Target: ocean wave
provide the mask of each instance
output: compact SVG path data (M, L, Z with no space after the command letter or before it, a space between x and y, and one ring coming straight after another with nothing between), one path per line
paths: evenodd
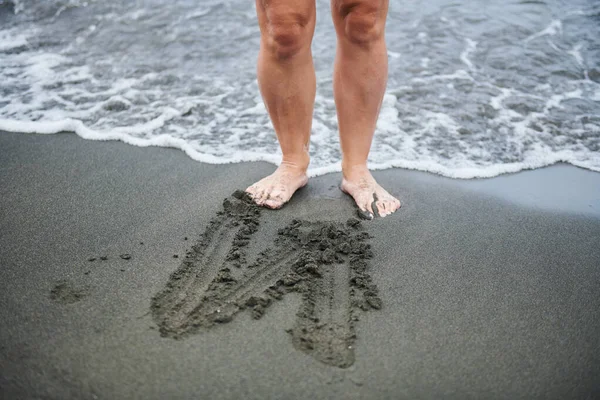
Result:
M89 140L119 140L132 145L175 147L199 162L216 163L255 161L279 162L281 152L257 87L255 65L259 36L252 7L240 0L225 2L208 0L201 5L189 0L166 3L150 0L144 5L119 2L48 1L43 8L25 0L13 2L15 13L0 30L0 130L47 134L69 131ZM399 167L432 172L454 178L486 177L563 162L600 172L600 69L599 27L593 23L600 7L573 9L557 18L550 16L543 23L533 23L526 16L561 4L525 4L514 10L492 2L506 18L491 19L469 4L441 4L426 11L409 2L402 10L391 4L387 36L390 74L369 159L371 169ZM341 156L331 78L335 42L332 26L318 20L313 47L318 85L312 130L310 176L339 171ZM328 12L326 2L317 2L319 15Z

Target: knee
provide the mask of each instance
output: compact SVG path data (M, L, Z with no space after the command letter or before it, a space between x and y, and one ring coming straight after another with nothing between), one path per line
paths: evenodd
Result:
M338 0L335 12L338 13L337 17L341 22L341 29L338 29L338 33L351 43L367 47L372 44L383 39L384 35L386 12L386 5L385 0L364 0L356 1Z
M276 58L282 60L290 59L302 52L310 49L312 35L314 28L314 17L310 13L272 9L267 11L267 20L263 32L264 38L263 42L269 52Z

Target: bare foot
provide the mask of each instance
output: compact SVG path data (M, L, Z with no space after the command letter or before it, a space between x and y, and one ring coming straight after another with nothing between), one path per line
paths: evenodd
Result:
M301 168L295 165L287 163L282 163L274 173L262 179L246 189L246 191L258 205L264 206L273 209L281 208L284 204L288 202L294 193L300 188L306 185L308 181L305 168Z
M344 171L344 177L340 188L344 192L353 197L357 205L361 211L361 215L368 219L372 219L375 216L384 217L396 211L401 206L400 201L391 195L377 183L367 168L362 166L350 169L350 171Z

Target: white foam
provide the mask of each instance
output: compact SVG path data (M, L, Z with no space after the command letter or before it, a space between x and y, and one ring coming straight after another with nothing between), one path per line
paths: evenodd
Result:
M35 29L0 30L0 51L4 51L0 79L7 95L0 99L0 130L48 134L69 131L89 140L117 140L136 146L156 146L179 148L195 160L213 164L249 161L279 162L281 154L253 73L255 58L245 53L236 60L235 71L210 70L216 63L198 61L192 72L176 65L164 69L159 56L127 64L135 52L120 52L129 42L118 43L114 58L99 45L98 39L117 20L116 30L130 24L148 24L152 26L165 16L153 8L137 9L133 7L122 13L110 12L95 16L65 48L28 45L37 42ZM454 21L442 17L442 30L436 31L422 21L410 28L411 44L393 43L402 53L389 51L388 55L395 66L406 69L401 73L390 68L390 85L401 84L390 88L383 99L369 161L372 170L398 167L427 171L455 178L487 177L564 162L600 172L600 157L594 150L600 133L591 102L600 100L600 85L588 79L574 80L560 77L523 90L519 83L489 69L487 63L476 63L477 41L465 37ZM336 108L331 91L331 71L320 58L316 57L318 87L311 140L312 164L308 174L314 176L341 170ZM167 40L178 45L198 32L183 31L186 19L203 18L213 12L218 17L221 10L204 4L176 15L170 23L160 21L169 32ZM552 46L557 42L564 58L574 57L579 65L586 64L581 51L586 42L564 45L561 21L553 21L545 29L529 36L526 43L543 37ZM315 40L313 50L317 57L332 56L333 48L324 40ZM236 26L251 36L257 34L253 12L240 10L245 23L253 29ZM438 35L444 33L444 44L455 46L452 53L439 52ZM206 48L201 51L221 57L222 49ZM171 47L165 54L179 54ZM63 4L74 4L79 2L66 0ZM486 51L494 44L485 42ZM181 31L182 37L170 36ZM144 45L154 46L154 40Z
M487 166L481 166L477 165L462 167L458 166L454 167L448 167L432 160L396 160L383 163L370 162L368 167L372 170L380 170L392 168L402 168L430 172L457 179L490 178L503 174L514 173L524 170L540 168L563 162L567 163L594 171L600 172L600 160L596 159L596 166L590 166L588 162L580 162L581 155L572 151L564 150L566 151L554 152L543 151L530 153L524 162L498 164Z
M561 20L552 20L550 24L545 28L541 31L531 35L524 40L526 43L541 37L546 36L553 36L558 34L562 34L563 30L563 26Z
M546 114L553 108L562 108L561 103L563 100L577 98L581 98L582 93L581 89L577 89L570 92L559 94L552 95L548 100L545 105L543 113Z
M567 51L567 53L573 56L579 65L579 66L584 67L584 62L581 53L582 44L578 42L578 44L574 46L571 50Z
M498 164L484 166L469 162L468 157L457 157L443 164L437 161L433 154L416 153L412 137L398 128L398 115L396 108L397 98L391 94L387 94L384 99L381 115L378 124L378 130L387 130L406 140L404 146L387 148L395 155L393 159L386 158L382 152L373 152L368 166L372 169L404 168L431 172L453 178L465 179L476 178L486 178L527 169L533 169L563 162L600 172L600 156L581 149L556 151L542 146L534 146L525 156L522 162ZM236 151L224 157L200 151L194 143L183 138L165 134L143 137L134 136L141 132L147 133L158 129L170 119L180 114L177 110L166 108L158 118L136 126L120 127L105 131L92 130L79 120L67 119L52 121L22 121L6 119L0 119L0 131L46 134L52 134L62 132L73 132L85 139L94 140L117 140L133 145L142 147L153 146L179 148L194 160L214 164L231 163L247 161L264 161L277 164L281 155L250 151ZM433 131L442 126L455 136L460 125L447 114L424 111L419 117L423 122L423 131ZM309 168L309 175L314 176L341 171L341 164L339 160L328 164ZM323 132L329 130L321 123L315 120L313 137L310 142L316 145L326 145ZM581 93L575 91L548 99L546 108L559 107L562 100L577 97ZM502 99L510 95L509 91L504 91L494 101L494 106L502 110ZM500 115L499 119L515 117L508 110L506 115ZM533 114L530 119L537 118Z
M3 52L25 46L29 45L27 40L30 35L19 32L13 29L9 29L5 30L0 30L0 52Z
M70 8L79 7L87 7L88 3L86 2L81 2L77 0L72 0L68 1L60 7L58 9L54 15L54 18L58 17L63 12L68 9Z
M86 127L81 121L69 119L47 122L21 121L4 119L0 119L0 131L20 133L54 134L62 132L73 132L84 139L102 141L114 140L140 147L148 147L153 146L160 147L177 148L183 151L194 160L212 164L222 164L249 161L264 161L277 164L280 157L248 151L238 152L234 157L224 158L201 152L194 148L192 144L183 139L164 134L143 138L136 137L125 132L136 130L132 128L119 128L114 131L100 132ZM164 119L154 123L159 126Z
M21 1L23 0L11 0L14 6L14 13L17 14L21 13L25 8L25 4Z
M397 98L393 94L386 93L384 96L377 123L377 129L381 131L385 131L388 133L400 133L398 117L398 112L396 108Z
M474 70L475 68L473 64L469 58L470 54L474 52L476 50L477 42L472 40L468 38L465 39L466 45L466 47L460 55L460 58L463 63L467 65L470 70Z
M462 69L460 69L450 74L439 74L427 76L419 77L415 77L411 79L411 82L418 83L426 83L431 81L448 80L466 80L473 81L473 77L466 71Z

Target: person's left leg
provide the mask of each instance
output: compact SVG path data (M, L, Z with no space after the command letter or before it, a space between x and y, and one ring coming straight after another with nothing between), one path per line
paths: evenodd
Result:
M384 35L388 6L388 0L331 0L331 10L337 36L337 45L334 69L334 93L339 125L341 147L343 155L342 166L343 173L342 190L352 196L360 209L373 215L376 211L381 217L395 212L400 206L400 202L377 183L367 168L367 160L387 81L387 53Z

